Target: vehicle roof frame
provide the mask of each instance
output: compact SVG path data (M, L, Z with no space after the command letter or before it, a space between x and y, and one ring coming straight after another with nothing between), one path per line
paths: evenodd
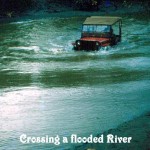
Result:
M108 17L104 16L91 16L93 17L89 17L84 21L83 25L107 25L111 26L117 23L117 22L121 22L119 23L122 24L122 18L121 17L117 17L107 16Z

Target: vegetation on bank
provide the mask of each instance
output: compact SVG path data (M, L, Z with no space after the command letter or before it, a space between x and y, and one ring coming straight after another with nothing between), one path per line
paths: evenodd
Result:
M36 3L34 0L18 0L20 1L16 0L0 0L0 14L3 15L8 15L6 16L10 17L14 14L18 14L22 12L27 10L28 9L32 8Z
M138 3L142 5L143 5L144 9L148 11L149 11L150 5L150 4L149 0L139 1L141 0L133 0L135 1L129 0L68 0L29 0L0 0L0 16L5 16L10 17L15 16L24 12L28 10L34 9L37 10L45 9L50 10L52 5L57 4L56 6L58 7L65 6L70 7L73 9L83 10L88 11L96 11L104 7L107 7L112 6L116 9L118 9L119 6L125 6L130 7L130 6L135 4ZM52 12L51 10L50 12Z

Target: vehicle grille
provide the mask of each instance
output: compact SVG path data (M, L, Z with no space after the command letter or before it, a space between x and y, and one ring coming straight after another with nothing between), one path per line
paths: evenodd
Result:
M97 50L96 42L94 41L83 41L81 40L80 42L81 46L80 44L81 50L90 50L88 51L93 50Z

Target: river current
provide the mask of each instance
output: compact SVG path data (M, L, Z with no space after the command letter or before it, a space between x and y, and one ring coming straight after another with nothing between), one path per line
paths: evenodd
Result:
M60 150L68 148L72 149L74 145L70 144L61 144L57 146L54 144L22 144L19 140L20 135L25 134L29 136L57 136L55 135L70 137L71 134L77 134L83 136L95 135L111 128L116 128L119 124L132 119L150 110L150 45L150 23L149 18L142 19L137 17L129 16L123 16L122 38L122 42L116 46L108 49L102 49L97 52L73 52L71 43L80 37L81 25L86 17L75 17L35 19L29 19L12 22L1 23L0 26L0 139L0 149L6 150L31 150L40 149L44 150L49 149Z

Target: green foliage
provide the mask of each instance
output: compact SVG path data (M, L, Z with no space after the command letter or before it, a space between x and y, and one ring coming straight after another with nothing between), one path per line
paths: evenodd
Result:
M59 4L58 6L66 5L67 6L72 7L76 9L90 11L94 10L98 10L99 9L99 5L102 4L104 4L100 6L100 8L104 6L105 6L105 0L0 0L0 15L8 16L11 17L15 15L13 14L19 14L25 11L34 7L35 8L40 10L43 5L48 9L49 6L55 4ZM138 0L110 0L110 1L114 7L119 8L119 6L122 6L129 7L136 4L137 3L141 5L142 5L145 10L150 11L150 1L148 0L142 0L144 1Z
M33 0L0 0L0 5L1 3L0 8L0 12L3 13L9 13L9 16L11 16L11 13L16 12L22 12L32 7L35 3L35 1Z
M76 8L77 8L81 10L98 10L98 0L75 0L75 4Z

